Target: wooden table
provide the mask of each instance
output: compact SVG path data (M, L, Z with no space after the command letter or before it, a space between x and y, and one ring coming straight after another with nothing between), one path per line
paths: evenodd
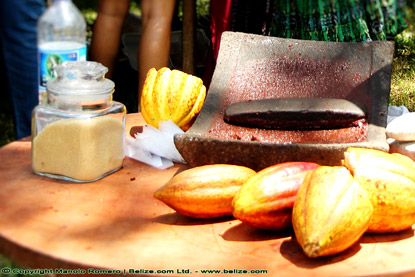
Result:
M97 182L81 184L59 181L35 175L31 170L29 140L19 140L0 148L0 252L20 265L31 268L60 269L96 268L128 270L134 269L144 274L146 270L166 270L164 276L190 275L204 275L201 271L205 269L220 270L266 270L270 276L348 276L389 274L403 276L415 276L415 238L413 229L398 234L382 235L365 235L358 243L344 253L327 258L311 259L306 257L293 237L292 231L278 232L263 231L249 227L232 218L213 220L194 220L178 214L152 196L153 192L168 181L177 171L186 168L182 164L166 170L159 170L126 157L123 169ZM127 122L127 133L132 126L145 124L140 114L129 114Z

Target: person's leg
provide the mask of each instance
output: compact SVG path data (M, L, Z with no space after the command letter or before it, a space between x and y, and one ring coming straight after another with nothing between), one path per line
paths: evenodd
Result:
M123 24L128 14L129 8L129 0L99 0L98 3L97 18L94 24L94 27L91 45L91 60L99 62L108 68L107 78L112 78L114 67L119 50Z
M170 49L171 24L175 8L175 0L141 0L142 20L142 30L139 47L137 54L139 89L138 93L140 98L141 93L148 70L153 67L157 69L168 65Z
M31 135L31 113L33 109L38 103L39 99L38 88L38 80L37 33L37 23L38 19L45 9L45 5L43 0L21 0L19 1L0 1L0 29L1 49L5 65L7 84L11 98L13 107L13 113L16 134L16 138L19 139Z

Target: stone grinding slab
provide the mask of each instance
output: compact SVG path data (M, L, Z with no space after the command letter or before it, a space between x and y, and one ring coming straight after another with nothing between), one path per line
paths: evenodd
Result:
M351 146L374 148L388 151L389 147L386 141L385 129L390 89L390 81L394 47L394 42L375 42L353 43L321 42L286 39L226 31L222 37L220 50L215 70L204 105L192 127L184 134L175 136L176 147L189 165L194 166L217 163L226 163L244 165L258 170L277 163L288 161L311 161L326 165L339 165L346 149ZM237 126L224 122L224 115L227 107L236 103L253 100L284 98L330 98L343 99L362 104L366 111L365 121L358 126L343 128L303 131L285 131ZM299 122L303 122L305 118L298 118Z

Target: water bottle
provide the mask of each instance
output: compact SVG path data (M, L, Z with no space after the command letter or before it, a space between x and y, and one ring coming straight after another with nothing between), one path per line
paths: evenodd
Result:
M54 68L58 65L66 61L85 61L87 49L86 46L86 23L84 18L78 9L71 0L53 0L52 3L41 16L38 21L38 57L39 79L39 103L43 104L47 103L46 85L48 81L54 79L56 74Z

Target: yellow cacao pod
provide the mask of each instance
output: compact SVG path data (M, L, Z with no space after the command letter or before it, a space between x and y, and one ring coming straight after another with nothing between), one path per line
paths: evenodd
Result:
M142 115L146 123L158 128L159 121L166 121L170 120L184 130L186 130L190 127L192 122L200 111L203 105L206 95L206 88L200 78L190 75L178 70L171 70L167 67L163 67L157 71L155 68L150 69L147 74L140 100L140 107Z
M286 162L265 168L247 180L235 197L232 203L232 215L244 223L248 225L263 229L281 230L291 227L291 220L292 210L297 193L303 181L306 174L310 171L318 167L320 165L309 162Z
M245 181L257 172L249 168L235 165L219 164L215 164L196 167L180 172L169 180L164 186L160 188L154 193L154 197L160 200L178 212L184 215L195 218L215 218L232 215L232 200Z
M344 156L343 164L353 173L358 168L362 166L369 166L388 171L393 172L406 177L415 182L415 161L407 156L397 153L390 153L375 149L352 147L350 147L345 151Z
M321 166L307 174L298 192L296 200L294 204L292 219L293 227L297 240L304 252L309 257L317 257L331 255L344 251L359 240L368 227L374 209L366 192L353 177L349 171L343 166Z
M377 233L387 233L396 232L411 228L415 221L415 162L408 157L397 153L392 154L378 150L361 148L349 148L345 153L343 163L352 173L354 177L369 194L374 209L374 213L371 222L367 231Z

